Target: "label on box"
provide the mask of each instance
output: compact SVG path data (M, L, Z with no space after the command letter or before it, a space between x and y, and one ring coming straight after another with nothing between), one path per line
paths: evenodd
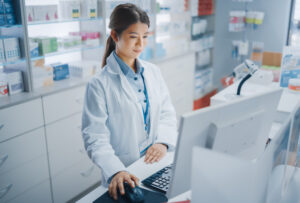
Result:
M0 81L0 97L3 96L7 96L8 94L8 92L7 83L3 81Z

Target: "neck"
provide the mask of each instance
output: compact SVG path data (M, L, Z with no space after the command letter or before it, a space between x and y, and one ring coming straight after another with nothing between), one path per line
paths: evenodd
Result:
M118 56L119 57L135 72L136 74L135 59L136 58L129 58L121 54L118 50L119 49L116 49L116 53Z

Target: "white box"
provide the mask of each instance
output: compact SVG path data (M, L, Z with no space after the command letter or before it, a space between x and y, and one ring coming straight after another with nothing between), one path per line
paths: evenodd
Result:
M81 17L86 18L96 18L98 15L98 11L97 0L81 0Z
M8 91L6 78L4 73L0 73L0 97L7 96L8 96Z
M88 77L94 75L97 70L101 69L101 63L98 61L76 61L78 62L73 62L69 63L70 75L73 77L78 77L83 78Z
M7 62L10 62L15 61L20 59L20 53L19 42L18 38L10 37L4 37L3 39L2 37L3 43L3 44L5 52L5 57Z
M5 51L3 43L3 41L4 40L0 39L0 63L4 63L5 61Z
M35 19L34 14L34 6L26 6L26 17L28 22L30 22L34 21L34 17Z
M58 18L58 6L56 5L45 5L41 6L35 6L33 7L34 11L34 21L46 21L57 20Z
M59 3L59 15L61 19L70 19L77 18L81 17L81 11L80 4L80 0L60 0Z
M14 72L6 73L5 72L8 85L8 89L9 95L12 95L17 93L22 92L24 91L23 78L22 72L20 71L16 71Z

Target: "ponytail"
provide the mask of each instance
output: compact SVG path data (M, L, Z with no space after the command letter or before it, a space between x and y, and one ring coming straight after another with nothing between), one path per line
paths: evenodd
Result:
M104 56L102 62L102 69L106 64L106 60L107 58L112 52L115 48L115 43L110 35L107 40L106 45Z

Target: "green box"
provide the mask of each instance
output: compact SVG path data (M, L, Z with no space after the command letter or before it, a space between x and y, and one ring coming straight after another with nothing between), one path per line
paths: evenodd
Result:
M45 37L41 38L35 38L34 41L38 43L39 49L39 53L42 55L44 55L48 53L56 52L58 50L58 46L57 39L56 37Z

